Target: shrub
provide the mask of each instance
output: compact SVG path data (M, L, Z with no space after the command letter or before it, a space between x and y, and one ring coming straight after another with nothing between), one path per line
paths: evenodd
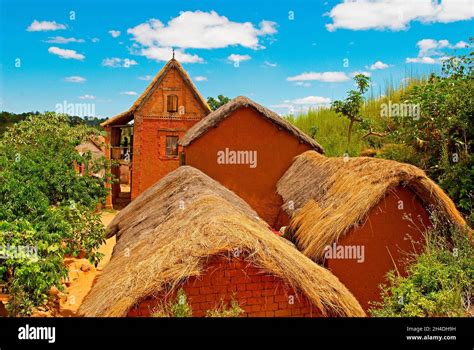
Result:
M152 317L192 317L192 309L188 303L186 294L181 287L178 291L175 299L164 303L157 304L151 314Z
M176 297L168 302L158 303L151 312L151 317L192 317L192 310L187 300L186 294L182 288L180 288L177 293ZM217 307L206 311L206 317L239 317L244 311L239 305L233 296L230 302L230 308L222 299Z
M219 304L216 308L211 310L207 310L206 315L206 317L240 317L244 312L244 310L240 307L238 302L235 298L233 295L230 302L230 305L227 305L222 299Z
M400 162L412 164L417 165L420 161L418 154L414 148L408 145L403 144L399 144L387 143L380 149L376 153L376 158L380 158L398 161Z
M457 317L468 316L469 308L473 300L472 293L472 282L474 278L474 248L467 234L435 218L433 218L434 225L426 234L426 248L408 268L408 274L405 278L392 271L388 274L388 283L381 286L382 301L378 303L373 303L370 313L374 316L381 317Z
M439 180L441 186L455 202L460 210L466 214L468 222L471 226L474 225L474 205L473 201L474 191L474 156L471 154L468 159L462 160L454 164L441 175Z

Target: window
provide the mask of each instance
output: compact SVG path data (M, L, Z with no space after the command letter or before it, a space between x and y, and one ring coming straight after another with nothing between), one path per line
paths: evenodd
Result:
M166 136L166 156L178 156L178 136Z
M167 98L167 111L170 112L177 112L178 110L178 96L176 95L168 95Z

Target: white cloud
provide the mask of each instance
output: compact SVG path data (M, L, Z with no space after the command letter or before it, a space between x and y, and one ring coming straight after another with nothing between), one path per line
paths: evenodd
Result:
M95 37L90 40L94 43L96 43L100 41L100 39L99 38Z
M418 56L420 57L425 56L440 55L440 51L438 51L438 49L445 48L449 46L449 41L445 40L439 40L439 41L431 39L424 39L417 42L417 45L419 49L419 53Z
M328 15L332 19L332 23L325 25L330 32L339 29L361 30L376 29L380 30L387 29L395 31L407 29L411 21L418 21L424 23L433 23L437 22L446 23L463 20L467 20L474 17L474 0L442 0L438 1L426 0L355 0L346 0L332 8Z
M124 68L128 68L130 67L138 64L135 60L126 58L121 58L113 57L111 58L107 58L103 59L102 64L103 66L115 68L120 68L118 67Z
M48 52L52 54L56 55L64 59L72 59L81 60L85 59L85 56L76 52L75 50L65 49L58 48L53 46L54 47L49 47Z
M268 61L264 61L264 66L274 68L278 66L277 63L273 63Z
M280 103L282 104L278 104L270 105L270 108L279 109L294 109L294 105L293 105L290 103Z
M120 36L121 32L117 30L109 30L108 33L114 38L116 38Z
M417 45L419 49L418 57L427 56L437 56L445 54L440 49L457 49L466 48L470 46L469 44L463 41L459 41L459 42L455 44L451 44L448 40L445 39L441 40L427 39L423 39L419 41L418 40Z
M128 95L133 96L137 95L137 92L133 91L124 91L126 92L121 92L122 95Z
M390 65L382 62L383 61L376 61L376 62L371 65L370 65L369 69L372 70L379 70L386 69L390 67Z
M249 60L251 59L251 56L248 55L232 54L227 57L227 58L230 62L235 63L237 63Z
M289 77L285 80L290 81L315 81L313 80L324 82L341 82L348 81L350 78L343 72L305 72L294 77Z
M208 49L225 48L231 46L240 46L256 50L265 48L261 41L265 38L269 38L277 32L277 23L265 19L256 25L250 22L234 22L214 11L207 12L199 11L184 11L164 24L159 19L151 19L127 30L127 33L132 35L132 39L135 43L133 50L136 54L158 61L168 61L171 57L171 47L176 48L175 55L176 59L184 63L203 63L203 59L197 55L186 53L185 49Z
M194 80L198 82L201 82L209 80L206 78L208 77L202 76L197 76L193 78L195 79Z
M406 63L438 64L446 59L446 54L442 50L451 49L460 49L469 47L470 45L464 41L460 41L455 44L451 44L448 40L444 39L440 40L430 39L422 39L416 43L419 50L417 58L406 58Z
M84 39L78 39L73 37L67 38L61 36L57 36L55 37L49 37L47 41L46 39L44 42L49 43L63 44L74 43L83 43L85 42Z
M431 64L435 64L439 63L439 60L431 57L423 56L425 57L410 58L406 58L406 63L414 63Z
M138 51L138 54L157 61L169 61L172 57L172 47L156 47L154 46L152 47L143 48ZM205 61L202 58L196 55L192 54L188 54L181 50L177 49L175 52L175 58L179 61L183 63L201 63Z
M54 21L40 21L34 20L27 28L26 30L30 32L47 31L51 31L62 30L66 29L66 26L62 24L58 23Z
M261 37L277 33L275 22L267 21L261 21L258 28L249 22L234 22L214 11L209 12L197 11L186 11L180 13L180 15L170 20L166 25L156 19L151 19L132 28L128 29L128 33L132 35L132 39L146 47L165 47L192 48L206 49L221 48L240 45L247 48L256 49L263 47L259 42Z
M81 96L79 96L79 99L88 100L95 100L96 98L95 96L87 94Z
M74 83L82 83L86 81L86 78L79 76L71 76L64 78L64 81Z
M327 104L331 102L331 99L329 98L318 96L307 96L307 97L291 100L291 104L300 105L316 105Z
M144 75L146 76L142 76L138 77L139 80L150 81L154 78L153 77L152 75Z
M294 111L302 112L307 111L312 108L316 107L327 106L332 100L329 98L318 96L306 96L306 97L289 100L285 100L279 104L272 105L269 107L279 110L286 110L286 113L293 114L296 112Z
M451 47L454 49L467 48L471 46L471 45L466 42L461 40L462 41L460 41Z

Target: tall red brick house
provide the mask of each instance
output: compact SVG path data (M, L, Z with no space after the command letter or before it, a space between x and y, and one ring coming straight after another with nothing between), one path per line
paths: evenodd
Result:
M210 109L205 100L200 94L179 62L173 57L158 73L145 90L128 110L113 117L101 124L107 133L106 142L106 157L116 161L121 165L112 168L112 172L117 179L130 179L128 185L121 181L112 185L112 190L107 202L108 206L133 199L156 182L179 166L178 141L194 124L210 113Z

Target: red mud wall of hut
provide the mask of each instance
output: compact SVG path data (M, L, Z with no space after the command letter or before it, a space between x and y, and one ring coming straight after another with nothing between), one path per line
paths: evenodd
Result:
M353 294L357 298L364 310L369 308L369 301L380 301L380 291L379 286L382 282L386 282L386 273L395 268L394 261L400 273L405 275L408 258L408 254L421 251L424 241L422 233L430 224L429 215L416 195L408 189L399 187L390 192L369 214L367 221L361 226L350 231L338 242L336 246L364 247L364 262L358 263L356 259L345 258L341 259L326 259L326 265ZM410 215L414 223L404 220L404 215Z
M210 261L205 273L198 277L193 277L181 286L185 292L193 312L194 317L204 317L207 310L216 308L223 299L228 305L232 295L244 311L243 317L316 317L321 316L318 308L311 304L302 293L297 293L281 279L270 275L240 259L234 258L230 260L224 257L214 257ZM163 294L154 298L148 298L130 310L127 316L148 316L158 302L171 298L175 299L176 293L171 293L166 296Z
M184 149L186 160L186 164L197 168L216 180L234 192L248 203L259 215L263 219L273 227L276 223L279 210L282 203L281 197L276 193L276 184L281 177L291 164L294 157L310 149L308 145L302 143L287 132L279 128L250 108L240 108L234 112L220 123L217 128L211 129ZM256 168L250 168L248 164L217 164L217 152L226 150L257 151L257 164Z

